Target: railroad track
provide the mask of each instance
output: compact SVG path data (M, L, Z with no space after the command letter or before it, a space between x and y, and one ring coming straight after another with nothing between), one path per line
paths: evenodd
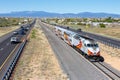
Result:
M98 62L90 61L88 58L88 62L89 61L94 65L101 71L106 75L112 80L120 80L120 72L119 72L111 67L110 66L106 66L108 65L104 62ZM74 49L80 53L81 53L80 51L74 48ZM83 57L85 57L84 54ZM81 55L82 55L83 54L81 54Z
M102 70L102 73L106 75L110 80L120 80L120 72L119 72L111 67L110 66L106 66L108 65L104 62L91 62L92 64L96 66L96 68L98 68L101 72ZM80 51L75 48L74 49L80 53L81 53ZM72 29L71 30L75 32L77 30ZM90 61L89 58L88 61ZM85 57L84 54L83 56ZM64 26L63 28L65 28ZM53 30L53 32L54 32L54 31ZM81 55L82 55L83 54L81 54Z
M106 75L112 80L120 80L120 74L116 72L115 72L107 66L106 65L104 62L93 62L94 65L101 71Z

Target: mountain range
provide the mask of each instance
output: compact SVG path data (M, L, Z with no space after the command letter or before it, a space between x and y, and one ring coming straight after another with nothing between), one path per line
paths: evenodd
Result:
M42 11L19 11L21 12L17 12L5 13L0 13L0 17L41 17L39 18L48 17L53 18L54 17L63 18L70 17L74 17L89 18L102 18L109 17L116 18L120 18L120 14L116 14L106 13L98 13L86 12L76 13L78 14L72 13L66 13L62 14L58 13L53 13Z

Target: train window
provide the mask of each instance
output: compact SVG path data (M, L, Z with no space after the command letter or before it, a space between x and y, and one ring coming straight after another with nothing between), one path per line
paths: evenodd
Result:
M94 44L95 47L98 47L98 44Z
M87 47L98 47L98 44L87 44Z
M91 45L89 44L87 44L87 47L91 47Z

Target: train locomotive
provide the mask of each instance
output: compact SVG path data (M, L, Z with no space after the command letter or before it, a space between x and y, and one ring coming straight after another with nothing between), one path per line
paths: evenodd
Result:
M86 58L91 61L99 61L103 62L104 60L104 59L100 54L100 50L97 42L94 40L85 36L82 36L81 34L71 31L71 30L56 26L54 26L54 30L56 35L66 42L68 44L74 48L78 51Z

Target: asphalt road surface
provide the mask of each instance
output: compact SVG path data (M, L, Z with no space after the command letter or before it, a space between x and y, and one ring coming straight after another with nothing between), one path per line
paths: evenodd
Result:
M31 23L30 26L25 25L23 30L23 28L21 28L16 30L14 30L18 32L18 34L13 34L13 32L9 32L11 33L5 35L1 37L0 38L0 80L2 80L4 76L5 77L5 79L8 75L9 76L9 74L8 67L10 71L12 69L10 67L13 62L14 58L15 58L17 53L18 53L18 49L19 50L21 45L24 45L22 44L26 42L24 42L32 27L35 21ZM16 37L17 35L18 39L19 37L20 43L11 43L10 39L12 38L10 37ZM8 70L8 74L7 73L6 77L5 76L5 74ZM24 29L28 28L26 27L30 27L26 30L24 30Z
M0 36L0 43L1 43L8 38L10 38L13 34L14 31L19 31L19 29L18 29L16 30L15 30L11 32L9 32L9 33L2 36Z
M17 43L15 44L11 43L10 39L11 39L12 36L8 38L7 39L0 43L0 68L2 66L4 62L7 58L9 55L14 49L17 45ZM21 38L19 39L22 39L22 35L18 36ZM19 44L19 43L18 42L18 44Z
M20 27L19 29L13 31L5 35L0 37L0 69L6 59L9 55L14 49L17 45L17 44L11 44L11 41L10 40L12 36L17 37L15 36L19 37L20 41L21 40L22 43L22 40L25 36L26 34L27 36L28 32L27 30L24 35L20 33L23 31ZM16 31L20 34L14 35L13 36L13 32ZM24 26L27 27L27 26L28 25ZM21 43L17 43L19 44ZM30 28L30 27L29 26L29 28Z
M10 41L10 38L6 39L8 40L3 41L0 45L0 66L1 66L7 57L14 48L15 48L16 44L14 44L12 45Z
M40 22L40 25L43 30L43 31L45 34L49 42L52 47L53 50L55 54L58 59L60 65L64 71L68 76L70 79L71 80L109 80L109 78L103 73L94 66L88 61L84 58L76 51L71 47L66 44L65 42L60 39L45 25Z

